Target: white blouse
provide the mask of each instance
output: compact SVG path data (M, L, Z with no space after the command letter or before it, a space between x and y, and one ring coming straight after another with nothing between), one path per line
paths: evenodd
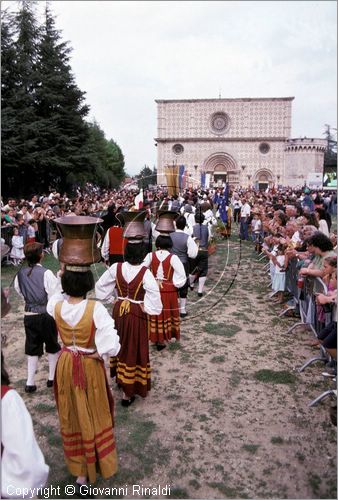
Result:
M49 467L46 463L35 437L31 417L27 409L23 400L15 390L11 389L5 395L2 399L1 405L2 434L1 438L3 449L1 464L1 498L28 498L37 497L38 493L35 489L44 487L47 481L49 471ZM16 489L19 489L20 493L18 495Z
M180 288L184 286L186 282L186 276L184 267L181 261L178 256L172 255L171 260L170 258L170 263L174 270L173 277L173 283L175 287ZM162 262L166 259L170 252L166 250L157 250L156 255L160 262L157 272L156 279L162 280L164 275L163 270ZM149 268L151 264L152 260L152 253L148 253L144 260L144 265Z
M96 330L95 335L95 343L97 351L101 357L106 354L110 356L116 356L120 349L119 337L116 330L114 321L106 309L100 302L96 302L94 307L93 318ZM60 294L56 294L47 302L47 311L55 320L55 306L58 302L63 301L61 308L61 317L71 327L75 326L81 319L85 311L87 303L87 299L75 304L69 304L67 296ZM85 352L94 352L93 349L80 348L76 346L78 350L81 350Z
M158 284L148 268L144 274L142 284L145 291L145 294L143 303L145 312L150 315L159 315L162 311L162 303ZM116 279L117 263L115 263L106 271L105 271L96 284L95 289L95 293L97 298L103 301L111 302L115 299L114 292L116 285ZM132 265L125 261L122 265L122 274L127 283L130 283L135 277L144 265L145 264L137 265Z

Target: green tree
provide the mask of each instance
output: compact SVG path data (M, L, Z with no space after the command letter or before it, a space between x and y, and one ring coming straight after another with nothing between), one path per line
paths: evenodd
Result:
M93 182L94 182L105 187L114 188L118 187L125 176L124 167L124 157L119 147L112 139L108 141L98 123L94 119L94 123L88 123L90 139L88 145L88 151L90 168L93 173Z
M325 126L325 130L323 134L325 137L327 141L327 148L325 152L324 159L324 167L327 166L336 166L337 164L337 140L336 140L333 132L332 131L337 129L331 127L330 125L326 124Z
M145 188L149 186L150 185L156 185L157 181L157 171L155 167L154 166L153 171L149 166L145 165L144 165L139 174L136 176L138 180L138 184L140 188Z
M85 95L77 86L69 64L71 49L66 42L61 41L60 33L55 27L55 22L47 2L45 12L45 21L39 46L37 67L40 81L36 94L37 113L39 118L39 133L37 166L44 188L53 185L61 189L65 189L75 182L82 183L91 179L91 173L88 162L88 152L87 143L89 139L88 126L84 119L90 108L84 103Z
M7 90L6 103L2 113L5 121L4 140L4 147L2 159L2 165L9 183L4 188L14 188L13 183L19 192L26 186L32 185L34 175L37 147L38 126L36 113L35 96L38 80L36 68L38 45L40 32L34 13L35 2L24 0L20 2L20 9L13 17L13 23L15 39L13 43L10 42L9 31L7 33L7 40L8 44L4 49L7 58L14 48L15 54L10 67L8 67L9 60L5 60L5 67L6 79L10 86ZM5 29L10 29L10 25L6 22Z
M2 179L2 188L3 192L10 192L14 187L14 183L17 169L16 164L16 149L18 145L18 137L16 133L16 114L15 103L16 81L14 67L16 53L14 45L14 25L13 20L6 10L1 13L1 128L2 158L3 173L5 167L6 173Z
M121 149L117 143L111 138L106 144L109 168L119 184L126 176L124 168L124 156ZM115 185L111 187L117 187Z

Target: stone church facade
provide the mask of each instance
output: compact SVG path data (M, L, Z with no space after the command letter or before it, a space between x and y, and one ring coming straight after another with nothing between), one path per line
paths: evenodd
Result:
M201 181L201 172L205 172L207 185L211 187L227 182L233 187L253 185L262 189L272 185L301 186L305 184L309 173L322 172L326 145L326 139L291 139L292 102L294 97L276 98L197 99L177 100L156 100L157 106L157 160L158 184L166 185L165 167L169 165L184 165L187 178L187 186L197 187Z

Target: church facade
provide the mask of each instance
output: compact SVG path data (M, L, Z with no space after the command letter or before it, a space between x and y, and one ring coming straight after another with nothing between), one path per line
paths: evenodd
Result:
M166 185L165 166L184 165L187 186L196 187L201 185L201 174L204 174L205 187L221 186L225 181L233 187L254 186L261 189L274 185L293 186L303 186L306 182L309 173L322 173L326 146L326 139L291 139L292 104L294 97L282 97L280 98L262 98L157 100L157 138L156 136L158 184Z

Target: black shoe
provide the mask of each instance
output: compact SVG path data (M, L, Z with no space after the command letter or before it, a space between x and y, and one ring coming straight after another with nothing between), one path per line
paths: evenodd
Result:
M189 285L190 290L193 291L194 290L194 286Z
M48 380L46 385L47 385L48 388L53 387L54 383L54 380Z
M32 393L36 391L37 390L37 386L35 385L26 385L25 388L25 392L28 393Z
M166 345L162 344L157 344L156 349L157 347L157 351L161 351L166 348Z
M183 318L187 316L189 314L186 312L184 313L180 313L180 317Z
M203 295L203 293L202 292L198 292L198 297L202 297Z
M129 399L122 399L121 401L121 405L124 407L129 407L135 400L135 396L133 396Z
M94 498L89 492L89 484L86 484L82 485L76 482L75 483L75 488L74 495L80 498L86 498L90 499Z

